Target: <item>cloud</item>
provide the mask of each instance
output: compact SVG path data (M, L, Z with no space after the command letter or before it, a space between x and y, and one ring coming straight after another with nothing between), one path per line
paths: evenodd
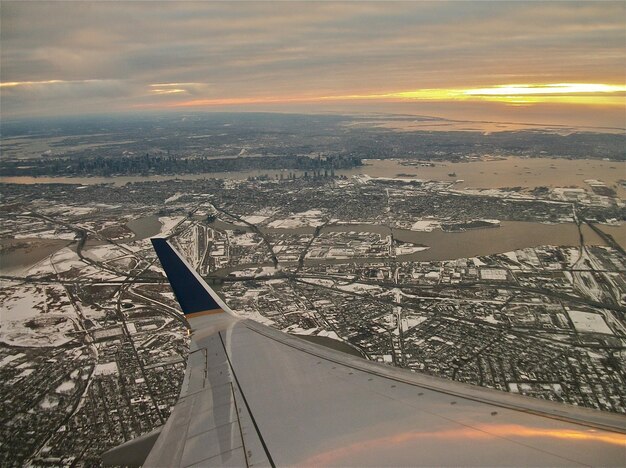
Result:
M138 92L137 87L121 80L79 80L73 81L51 80L39 82L3 82L0 91L3 113L4 115L6 109L16 109L15 115L33 115L32 109L48 109L50 115L73 113L97 113L102 110L124 110L127 99L133 99ZM26 109L26 112L20 112L19 109Z
M622 2L362 2L3 2L0 33L2 41L0 79L4 82L64 82L67 86L48 85L47 90L37 89L47 103L70 102L80 96L82 109L92 102L102 110L119 109L189 100L221 101L262 100L361 94L381 94L422 89L479 88L514 83L623 83L623 69L626 58L626 31L623 26L626 5ZM38 112L55 113L59 108L36 105L22 86L9 92L2 87L3 114ZM174 88L150 88L154 83L182 83Z

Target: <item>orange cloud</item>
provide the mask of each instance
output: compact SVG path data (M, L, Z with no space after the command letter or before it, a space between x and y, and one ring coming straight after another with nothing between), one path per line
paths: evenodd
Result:
M59 80L48 80L46 81L22 81L4 82L0 83L0 87L14 87L34 85L39 85L64 83L67 81Z

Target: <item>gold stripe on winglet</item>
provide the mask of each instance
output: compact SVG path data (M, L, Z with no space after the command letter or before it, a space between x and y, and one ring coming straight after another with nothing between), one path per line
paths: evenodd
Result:
M196 312L190 314L186 314L186 317L189 319L201 316L208 315L212 315L221 313L225 312L220 307L219 309L215 309Z

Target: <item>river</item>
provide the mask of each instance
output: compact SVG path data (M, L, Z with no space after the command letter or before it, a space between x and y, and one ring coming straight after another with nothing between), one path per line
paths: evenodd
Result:
M577 226L573 223L547 224L533 222L503 221L499 228L478 229L459 232L446 232L439 229L428 232L403 229L393 229L394 238L401 241L427 246L428 250L396 257L400 261L436 261L487 255L543 245L579 246L579 235ZM388 236L392 232L388 226L368 224L331 225L324 227L321 232L370 232ZM260 231L265 234L291 234L296 235L313 234L316 228L306 227L285 229L260 227ZM311 264L322 263L337 264L351 262L361 263L370 262L380 262L381 258L340 259L309 259L305 262ZM626 246L626 225L620 226L599 226L603 230L612 235L620 245ZM583 224L582 229L586 245L607 245L589 226ZM248 230L249 228L217 220L211 225L217 229Z
M596 179L615 189L620 197L626 197L626 191L619 181L626 178L626 162L582 159L574 160L559 158L531 158L509 157L500 159L457 163L446 162L436 163L432 166L419 166L417 160L386 159L382 160L364 160L363 166L347 170L337 170L335 174L349 177L355 175L368 175L372 177L393 177L414 178L424 180L453 181L458 180L456 186L460 188L490 188L513 187L533 188L542 186L553 187L565 187L572 186L589 188L585 180ZM0 177L0 183L34 184L41 183L81 184L86 185L107 183L122 186L131 182L161 181L177 179L190 180L201 180L209 178L225 178L241 180L264 175L275 177L293 172L300 176L304 175L302 171L288 170L258 170L256 171L224 172L171 175L101 177Z
M131 220L125 225L136 235L127 242L133 241L137 241L155 236L160 233L162 225L157 216L146 216Z
M31 267L64 247L70 245L73 241L60 239L26 238L13 239L9 238L0 239L0 270L3 274L12 273Z
M5 274L11 274L31 267L64 247L69 245L74 241L59 239L37 238L2 238L0 242L0 271ZM126 225L133 232L134 236L117 242L133 242L158 235L162 226L157 216L146 216L129 221ZM89 238L84 245L85 250L102 245L107 245L106 241L93 238Z
M543 245L577 246L579 242L578 229L574 223L546 224L531 222L503 221L499 228L478 229L461 232L445 232L438 229L429 232L393 229L394 239L420 245L429 246L428 250L406 255L397 256L397 261L438 261L487 255ZM4 273L20 269L34 264L63 247L70 244L70 241L46 239L1 239L0 267ZM161 224L156 216L147 216L130 221L127 225L136 236L129 241L151 237L159 233ZM369 232L386 235L392 231L386 226L370 224L331 225L323 228L321 232ZM382 257L344 259L306 259L307 264L369 263L384 261ZM291 234L296 235L313 234L315 228L307 227L285 229L260 227L261 232L265 234ZM606 226L600 225L600 229L609 234L622 246L626 248L626 225L618 226ZM605 245L604 241L592 230L584 224L582 230L586 245ZM221 230L249 230L249 228L218 220L212 223L212 227ZM101 240L89 240L85 248L103 244ZM227 270L240 269L236 267Z
M619 181L626 178L626 162L595 160L573 160L550 158L528 158L510 157L505 159L461 163L438 163L431 166L420 166L416 160L365 160L364 166L348 170L337 170L336 174L349 176L363 174L373 177L397 177L436 180L457 181L456 186L460 188L496 188L517 186L531 188L540 186L559 187L572 186L590 188L584 180L597 179L615 189L621 198L625 198L626 191ZM394 228L395 239L428 246L428 250L398 257L398 260L431 261L486 255L542 245L578 245L578 232L574 223L552 224L504 221L499 228L474 230L457 233L440 231L420 232ZM195 179L218 178L245 179L251 176L269 175L274 177L290 171L242 171L244 172L152 176L104 177L75 178L71 177L0 177L0 182L25 184L44 183L89 184L110 183L120 186L130 182L161 181L175 179ZM152 216L130 221L127 226L135 233L135 240L150 237L160 232L159 219ZM325 231L359 231L389 234L389 228L375 225L328 226ZM618 226L600 226L603 231L611 235L621 245L626 247L626 225ZM266 233L313 234L314 228L284 229L261 228ZM586 226L582 227L587 245L604 245L602 239ZM29 257L36 259L58 246L47 245L43 250L34 251ZM3 254L3 269L13 265L15 256ZM323 259L307 262L343 263L347 260ZM381 260L376 258L350 260L360 262ZM236 229L240 227L223 223L222 228Z

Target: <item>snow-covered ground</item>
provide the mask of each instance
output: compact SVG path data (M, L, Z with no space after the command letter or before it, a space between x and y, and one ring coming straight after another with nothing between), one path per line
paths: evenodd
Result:
M280 270L281 269L273 267L265 266L260 268L260 271L257 270L256 276L270 276L274 275L280 271Z
M59 346L71 340L69 333L75 330L73 323L71 319L76 317L74 309L66 298L63 287L54 285L40 286L11 284L3 281L0 299L2 306L2 312L0 316L1 329L0 334L0 341L13 345L38 347L43 346ZM51 307L54 312L47 312Z
M261 223L266 220L269 216L254 215L251 215L247 216L242 216L241 219L248 223L253 224L257 224Z
M265 267L243 269L234 271L230 274L236 277L255 276L259 277L266 276L271 276L277 273L281 269L268 266L264 266Z
M430 220L421 220L416 222L411 226L410 230L415 231L430 232L441 227L440 221Z
M40 404L41 408L46 409L52 409L59 405L59 399L57 396L53 395L46 395L46 397L44 398Z
M494 324L499 324L500 322L499 320L495 319L496 318L492 315L488 315L482 318L483 321Z
M334 280L319 278L303 278L302 281L307 283L320 285L322 286L329 287L333 287L335 283L335 281Z
M55 389L55 392L60 393L67 393L72 391L76 385L74 381L70 380L66 380Z
M469 259L473 262L474 266L479 267L486 265L484 262L480 260L481 259L477 257L473 257Z
M48 215L55 215L62 214L66 216L81 216L89 214L97 211L97 208L93 206L81 206L59 205L55 204L48 208L44 208L40 210L42 212Z
M29 275L40 275L68 271L73 268L82 268L86 266L84 262L80 260L76 252L71 247L65 247L55 253L48 259L30 268L27 273Z
M366 284L360 283L352 283L350 284L337 286L337 289L350 292L361 293L373 291L382 291L382 287L375 285Z
M164 200L164 203L170 203L177 200L184 195L182 194L184 193L178 192L177 193L170 197Z
M567 311L577 331L581 332L585 332L609 334L613 334L613 332L606 323L602 315L598 314L579 311Z
M160 235L166 235L180 222L184 219L184 216L176 216L172 217L159 217L158 219L162 225L160 231Z
M419 252L422 251L427 250L431 247L424 246L404 245L401 246L397 247L396 246L395 251L396 255L406 255Z
M98 320L104 318L105 314L105 310L96 310L93 306L85 305L81 303L78 303L82 313L85 318L93 320Z
M338 284L333 280L321 278L305 278L301 281L309 283L314 284L326 287L332 287L344 291L358 293L362 293L370 291L381 291L382 289L380 286L360 283Z
M85 249L82 252L84 256L91 259L96 261L101 260L101 261L110 260L127 254L120 249L120 248L114 245L107 244Z
M275 220L269 223L267 227L286 229L304 227L316 227L325 223L321 218L323 214L321 210L312 209L307 211L294 214L287 218Z
M246 233L238 235L234 235L234 231L227 231L230 242L234 245L245 246L249 247L258 245L261 241L256 234L252 233Z
M402 327L405 332L408 330L417 326L423 322L427 319L427 317L417 316L412 316L408 317L402 318Z
M274 321L260 314L260 313L246 308L241 310L237 309L230 309L237 315L243 318L247 318L269 326L273 325Z
M353 175L353 179L359 183L364 184L371 182L380 181L386 181L399 182L412 183L416 182L423 183L427 181L416 177L375 177L365 174Z
M518 257L514 251L510 251L512 252L504 252L503 255L507 257L510 260L515 263L519 263Z
M113 361L114 362L100 363L96 365L94 371L94 375L111 375L119 373L117 364Z
M9 355L7 356L1 360L0 361L0 368L1 368L13 361L25 356L23 353L17 353L19 354Z
M318 336L323 336L337 340L340 340L341 342L341 338L337 335L337 333L333 331L321 330L318 334Z

